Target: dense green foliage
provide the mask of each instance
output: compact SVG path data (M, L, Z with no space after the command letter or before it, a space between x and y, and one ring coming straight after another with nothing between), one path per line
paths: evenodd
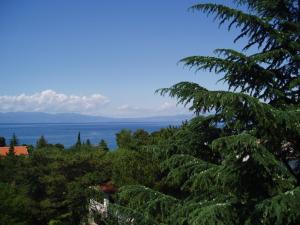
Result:
M52 146L43 148L36 149L28 156L3 157L0 161L1 172L0 179L7 194L1 197L5 204L1 206L15 211L8 215L6 210L1 210L1 214L6 215L6 217L0 216L0 224L15 224L14 222L8 223L9 215L14 219L20 220L24 224L47 224L55 221L59 224L77 224L85 218L81 215L87 215L87 204L89 193L89 186L98 184L111 178L111 163L105 158L106 152L94 150L93 149L81 151L66 151L58 149ZM7 221L1 220L5 217ZM21 212L19 217L18 212Z
M76 145L75 143L76 148L80 148L81 144L82 144L81 141L81 135L79 131L77 138L77 140Z
M44 136L38 139L35 147L29 151L29 156L18 156L10 152L5 156L0 157L0 199L1 203L0 220L0 225L15 224L34 224L38 225L51 224L82 224L87 220L88 212L88 203L91 198L102 201L102 195L100 190L96 191L92 188L108 181L112 181L118 186L136 184L140 184L154 186L158 179L157 174L159 171L159 163L150 157L149 153L133 151L129 149L120 149L110 152L106 142L102 139L98 145L94 146L90 143L81 141L79 133L78 139L74 146L66 150L62 144L49 144ZM142 142L143 138L140 141L136 136L135 141ZM139 146L133 146L135 150Z
M99 148L104 151L109 151L108 145L107 144L104 139L101 139L100 143L99 144Z
M80 224L86 220L88 212L88 202L90 198L98 199L102 197L101 192L94 192L94 187L104 182L111 181L118 187L118 192L112 197L114 203L109 204L109 216L105 219L97 218L101 223L108 224L164 225L168 224L177 225L266 225L281 224L296 225L300 224L300 170L300 57L300 2L296 0L232 0L245 11L216 4L198 4L192 7L192 11L200 11L215 15L220 24L228 24L229 31L234 25L241 31L235 41L243 38L247 43L242 51L230 49L216 49L216 56L193 56L184 58L181 62L197 71L206 70L223 75L223 81L229 85L229 91L210 91L196 83L182 82L157 92L177 98L179 103L186 105L197 116L177 127L168 127L152 133L141 130L123 130L116 134L118 149L109 152L106 142L102 139L97 147L88 142L82 142L79 132L76 144L66 151L61 144L51 145L42 137L27 157L11 155L0 158L0 224Z
M38 141L37 140L36 147L38 149L47 147L48 144L47 141L43 135L42 135Z
M247 40L242 51L230 49L216 49L216 56L193 56L182 59L181 62L197 71L204 70L223 75L223 81L229 85L229 91L210 91L196 83L182 82L169 88L161 89L157 92L179 99L178 102L187 106L198 116L179 128L170 129L165 134L162 130L158 136L168 135L156 142L149 143L142 149L147 152L152 152L152 156L161 162L160 182L151 189L144 186L131 185L122 187L117 196L118 204L111 206L111 225L118 215L124 217L122 224L178 224L182 225L217 224L300 224L299 197L300 174L292 163L299 164L300 156L300 95L300 2L295 0L234 0L236 4L248 12L216 4L197 4L190 9L216 15L215 19L228 26L229 30L234 26L241 30L235 41L242 39ZM210 113L210 116L200 117L200 113Z
M29 204L29 200L21 189L17 189L14 187L8 184L2 183L0 183L0 203L1 201L0 208L0 223L1 225L12 224L21 225L30 224L27 222L27 218L29 215L28 208Z

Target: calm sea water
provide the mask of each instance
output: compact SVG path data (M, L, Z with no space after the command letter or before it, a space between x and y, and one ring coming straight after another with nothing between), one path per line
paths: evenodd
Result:
M101 139L104 139L108 144L110 148L114 149L116 146L115 134L122 129L129 129L134 131L140 128L150 132L156 131L163 127L167 127L170 125L179 125L173 122L172 124L163 122L149 122L145 123L141 122L128 122L124 123L116 122L102 122L104 123L68 124L0 124L0 135L6 138L8 144L11 137L13 133L15 133L21 144L31 144L35 145L38 138L42 135L44 135L48 142L53 144L58 143L65 145L65 147L69 147L75 144L77 137L78 132L80 132L82 141L89 139L94 144L98 144Z

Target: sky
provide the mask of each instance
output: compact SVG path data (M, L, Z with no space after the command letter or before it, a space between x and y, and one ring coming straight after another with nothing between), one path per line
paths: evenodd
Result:
M64 113L69 112L94 115L117 117L141 117L182 114L189 112L185 108L176 105L176 100L154 94L156 89L170 86L181 81L187 81L196 82L209 89L216 90L227 89L227 85L216 81L221 77L207 72L195 72L177 63L180 59L193 55L212 55L213 50L217 48L235 48L232 42L238 31L228 32L226 28L219 28L212 16L208 17L200 12L192 12L187 9L194 4L206 1L182 0L39 0L0 0L0 77L1 81L0 96L0 112L23 111L28 112L32 111L54 113ZM209 1L228 4L229 1Z

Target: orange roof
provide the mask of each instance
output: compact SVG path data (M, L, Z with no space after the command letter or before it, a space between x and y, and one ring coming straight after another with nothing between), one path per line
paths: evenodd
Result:
M14 151L15 155L28 155L28 151L27 146L14 146ZM0 147L0 155L5 156L7 155L9 151L9 147Z

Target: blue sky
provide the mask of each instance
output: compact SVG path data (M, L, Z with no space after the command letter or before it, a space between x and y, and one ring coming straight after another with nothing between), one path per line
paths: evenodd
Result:
M95 115L137 117L143 116L180 114L187 112L180 107L174 108L175 101L165 97L153 94L156 89L169 86L183 80L196 82L210 89L225 89L226 85L215 82L221 77L205 72L195 73L177 63L181 58L192 55L211 55L214 48L232 48L235 31L228 33L225 27L220 29L212 17L207 17L199 12L191 12L186 9L195 3L206 1L183 0L67 0L0 0L0 75L1 79L0 98L0 111L41 111L53 113L62 112L75 112ZM227 3L230 1L209 1L212 2Z

